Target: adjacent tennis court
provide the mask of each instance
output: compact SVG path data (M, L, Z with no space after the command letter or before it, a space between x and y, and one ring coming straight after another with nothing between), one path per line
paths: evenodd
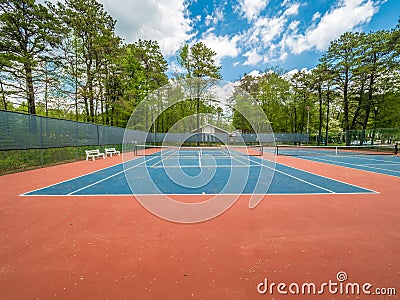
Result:
M382 146L330 146L326 147L322 146L285 146L277 146L277 152L279 155L290 156L294 156L298 158L346 167L387 175L400 177L400 156L394 155L395 150L394 145Z

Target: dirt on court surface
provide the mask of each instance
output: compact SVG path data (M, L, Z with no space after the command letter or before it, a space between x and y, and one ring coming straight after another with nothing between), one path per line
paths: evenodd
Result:
M227 211L217 218L198 224L177 224L160 219L146 210L133 197L123 196L80 197L48 196L42 197L18 196L23 193L106 167L121 162L119 156L103 160L83 161L40 169L0 177L1 198L0 207L0 299L279 299L399 299L400 287L400 178L366 172L287 157L278 157L278 162L380 192L376 194L336 195L267 195L255 209L248 209L248 196L243 196ZM302 296L302 283L315 283L317 294L304 292ZM357 283L361 289L358 295L350 290L345 288L347 283ZM373 286L368 289L370 295L363 293L362 289L367 282ZM194 201L191 196L178 196L181 201ZM397 295L377 295L377 293L392 293L395 287ZM296 284L300 287L298 294L294 295ZM285 295L277 291L279 283L282 291Z

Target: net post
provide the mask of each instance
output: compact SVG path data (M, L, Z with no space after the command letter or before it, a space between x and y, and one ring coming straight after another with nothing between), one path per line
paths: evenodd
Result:
M133 148L134 156L138 156L138 152L137 141L133 141Z

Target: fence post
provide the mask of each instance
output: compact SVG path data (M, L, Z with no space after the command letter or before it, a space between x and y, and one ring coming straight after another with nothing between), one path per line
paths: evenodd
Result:
M76 122L75 125L75 139L76 155L76 161L80 160L79 159L78 141L79 138L78 133L79 133L78 128L78 124L80 123Z
M100 146L100 139L99 126L100 125L96 124L97 132L97 144L99 148Z
M44 118L40 117L39 116L40 124L40 145L41 161L41 167L45 166L44 165L44 157L43 150L44 152L43 145L43 126L42 119ZM37 117L38 116L35 116L35 122Z

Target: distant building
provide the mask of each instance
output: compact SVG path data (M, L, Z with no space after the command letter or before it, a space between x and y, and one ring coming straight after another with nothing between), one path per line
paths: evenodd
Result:
M225 130L209 124L207 124L197 129L190 132L196 134L196 137L199 142L221 142L226 144L229 140L230 133L229 132Z

